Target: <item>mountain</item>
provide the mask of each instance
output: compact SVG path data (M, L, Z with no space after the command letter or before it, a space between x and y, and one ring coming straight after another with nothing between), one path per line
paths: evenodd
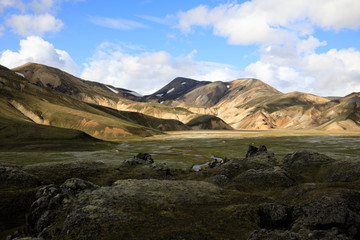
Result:
M192 90L204 85L211 83L212 82L204 81L197 81L192 79L179 77L177 78L176 78L168 84L156 92L149 96L150 99L159 99L159 101L172 100L176 99L181 96L191 91Z
M43 88L56 91L70 96L84 102L107 107L119 110L139 112L144 114L149 115L163 119L174 119L184 121L192 118L192 113L185 109L181 108L176 108L158 103L158 97L154 97L150 96L144 97L133 91L95 82L84 80L71 75L58 69L44 65L33 63L28 63L11 70L22 76L31 83ZM187 81L189 86L192 85L197 86L198 81L192 80L188 80L179 78L179 82Z
M159 119L136 112L125 112L81 101L71 95L71 82L68 82L68 74L64 73L61 76L53 75L47 80L41 77L32 79L39 79L33 82L28 80L21 73L12 71L6 68L1 66L0 71L0 97L1 113L0 120L1 126L0 139L13 142L39 140L69 140L84 139L116 141L125 138L136 136L146 137L156 134L161 134L161 130L185 130L189 128L179 121L173 120ZM74 89L80 89L86 86L81 80L76 79ZM60 79L60 85L50 87L50 79ZM100 85L94 84L96 89L100 89L104 91L99 91L93 94L101 94L106 90L99 87ZM86 94L92 95L90 86ZM105 101L109 100L102 95ZM41 76L47 76L43 72ZM72 91L76 95L77 90ZM48 83L44 86L44 82Z
M137 101L141 101L142 99L138 93L125 89L113 87L113 86L85 80L79 78L55 68L44 65L33 63L28 63L11 70L23 76L30 82L42 87L44 87L61 92L83 101L96 104L105 105L112 107L116 106L119 98L125 101L127 99Z
M304 129L345 130L360 131L359 100L359 93L354 93L344 97L322 97L311 94L299 92L283 93L258 79L248 78L225 82L220 81L214 82L202 81L186 78L176 78L159 90L150 95L141 97L132 91L94 82L82 80L57 69L42 65L31 63L12 69L23 76L29 81L39 86L54 90L71 96L81 101L122 111L132 111L163 119L173 119L185 123L205 115L211 115L219 118L234 129Z

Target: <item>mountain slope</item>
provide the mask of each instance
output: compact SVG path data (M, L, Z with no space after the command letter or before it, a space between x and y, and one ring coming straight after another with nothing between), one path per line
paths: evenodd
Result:
M58 69L44 65L33 63L28 63L12 70L24 76L26 80L39 86L63 93L84 102L112 108L117 110L138 112L160 118L165 119L171 119L180 120L184 122L189 119L193 118L192 113L184 108L175 108L158 103L158 97L154 96L142 97L133 91L120 88L116 88L112 86L80 79ZM198 81L189 79L179 78L174 82L175 86L178 81L180 86L183 86L182 82L186 82L192 88L199 85ZM175 129L166 129L170 131ZM185 124L183 127L186 128Z
M203 115L212 115L218 117L235 129L331 129L358 131L360 118L358 105L359 97L357 92L343 98L339 97L330 97L324 98L310 94L298 92L282 93L260 80L251 78L242 79L226 82L211 82L201 81L185 78L177 78L152 95L141 97L134 96L130 90L121 89L98 83L86 81L75 77L56 69L42 65L34 64L27 64L14 69L25 76L28 81L33 82L40 86L49 88L64 93L82 101L124 111L138 112L158 118L179 120L184 123ZM171 126L177 128L178 124L168 124L166 128ZM164 124L158 124L159 128L163 129ZM157 126L144 124L148 127ZM140 123L148 121L143 119ZM122 119L127 121L130 119Z
M29 82L21 76L5 68L0 68L0 98L2 105L7 107L1 108L2 116L6 116L3 122L2 128L12 128L12 122L20 121L27 126L31 123L32 125L37 124L41 125L43 130L43 125L47 125L62 128L79 130L99 139L108 140L118 140L125 137L138 136L150 136L161 132L152 128L151 124L147 124L148 127L139 124L139 122L130 121L125 117L121 118L115 114L113 114L73 98L63 93L36 85ZM160 120L166 128L174 126L173 120L166 126L168 120ZM139 117L146 118L138 113L122 113L128 115L132 114L132 117L137 118ZM148 122L157 121L157 119L148 117ZM180 128L187 129L183 124L179 123ZM29 135L33 135L33 131L29 130ZM118 115L122 114L119 111Z
M85 80L79 78L55 68L44 65L33 63L28 63L11 70L24 76L29 81L37 85L58 91L69 95L86 102L98 104L102 102L110 107L116 106L116 105L120 97L124 101L128 99L131 100L138 101L142 99L136 92L120 88L113 87L113 86Z

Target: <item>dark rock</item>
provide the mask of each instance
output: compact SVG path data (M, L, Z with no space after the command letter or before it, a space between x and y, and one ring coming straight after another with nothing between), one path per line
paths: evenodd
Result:
M135 156L133 157L139 159L140 159L145 161L149 163L153 163L154 161L151 156L150 154L146 153L139 153Z
M35 201L30 210L29 221L29 227L31 234L42 237L45 239L112 239L116 236L123 236L124 232L130 231L134 231L133 224L141 226L146 219L146 212L150 212L151 216L155 214L159 214L159 211L170 211L176 206L200 206L206 204L219 204L223 202L223 196L221 188L209 183L197 181L180 181L158 180L151 179L143 180L118 180L112 186L106 187L98 187L88 182L83 181L79 179L71 179L60 186L50 185L39 190L37 194L38 199ZM50 207L52 200L54 206ZM53 200L62 198L62 200Z
M265 145L260 145L259 148L255 147L256 146L249 145L249 146L248 150L246 154L246 158L254 156L259 154L268 153L267 148Z
M1 184L12 185L22 187L40 186L43 182L43 181L36 176L30 174L24 171L17 167L13 166L0 166L0 182Z
M360 179L360 161L354 161L356 160L352 161L341 161L335 162L330 166L329 167L326 177L326 181L331 182L352 182L359 181Z
M264 153L268 152L267 149L268 148L264 145L260 145L262 146L259 146L258 152L260 153Z
M124 164L125 165L132 165L130 166L145 164L150 164L154 163L154 161L151 156L150 154L146 153L139 153L136 155L131 159L125 161Z
M302 150L303 151L297 151L293 153L286 155L283 159L283 166L289 173L292 177L298 181L303 182L321 182L325 181L326 176L323 174L326 174L328 166L336 160L325 155L320 153Z
M28 228L31 233L39 233L51 225L55 218L62 214L60 209L63 203L64 199L68 200L75 197L79 193L85 190L93 190L99 187L86 181L79 179L73 178L75 179L69 179L63 184L61 186L51 185L46 186L39 189L36 194L36 201L31 205L30 209L30 213L28 217ZM51 234L49 237L48 234L46 238L51 238Z
M60 187L53 185L50 185L43 187L37 191L36 196L36 201L31 205L30 209L30 213L28 217L28 224L27 228L29 229L30 233L36 233L40 232L45 228L50 225L53 220L56 216L55 208L62 203L63 196ZM52 200L55 199L62 199L61 200ZM59 204L56 206L53 204Z
M276 230L274 231L263 229L255 231L249 236L248 240L300 240L304 239L299 234L289 231L282 231Z
M227 159L222 163L212 163L214 162L209 163L210 166L209 173L213 175L224 175L231 179L232 179L240 174L252 169L253 170L258 170L273 169L274 166L278 166L277 158L271 157L268 153L266 154L261 154L255 155L249 158L241 158Z
M297 151L286 155L283 159L283 162L284 166L295 168L293 167L299 167L306 166L310 164L314 165L315 164L325 164L330 163L335 161L335 160L323 154L322 154L315 152L303 150L299 151Z
M266 228L267 229L272 230L280 228L280 229L284 229L288 228L291 224L292 218L291 220L292 212L292 207L285 207L287 206L272 203L268 203L261 206L258 212L260 220L259 226L262 228Z
M309 203L299 207L295 207L293 214L294 224L292 227L293 230L302 229L332 231L337 230L338 234L343 234L351 238L358 239L360 236L360 192L352 190L339 190L327 194Z
M245 159L255 161L259 161L260 158L263 163L269 163L273 166L279 165L278 164L278 162L276 158L275 157L274 153L270 152L268 152L266 146L262 145L258 148L251 145L250 144Z
M156 163L156 162L149 165L145 165L144 167L148 168L152 171L156 173L159 177L162 177L171 176L171 172L167 165L164 163Z
M97 188L98 188L98 186L90 182L82 180L82 179L75 178L71 178L71 179L66 180L60 187L63 193L67 195L68 196L73 196L85 190L93 190Z
M256 155L259 151L260 150L256 147L251 145L249 145L248 150L246 154L246 158Z
M306 239L309 240L350 240L354 238L350 238L345 235L338 232L337 229L332 229L330 230L315 230L311 231L307 230L301 230L299 231L301 235L306 236Z
M261 169L257 170L253 169L248 170L240 174L232 180L236 189L244 191L272 190L282 188L287 188L293 186L297 184L295 180L294 180L288 175L286 171L278 167L267 169Z

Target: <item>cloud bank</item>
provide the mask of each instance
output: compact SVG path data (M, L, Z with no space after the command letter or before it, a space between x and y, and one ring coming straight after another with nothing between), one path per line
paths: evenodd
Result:
M9 50L4 51L1 55L0 60L0 64L5 66L9 68L14 68L29 62L33 62L47 65L58 68L75 75L79 74L79 68L66 51L61 50L57 49L50 43L37 36L32 36L20 41L20 48L18 52L14 52Z
M254 0L239 4L235 3L221 4L213 8L203 5L194 8L187 11L178 13L178 22L177 26L184 34L194 34L199 27L212 29L213 35L226 38L229 44L238 45L259 45L260 60L248 65L241 74L247 77L256 77L285 92L299 90L324 95L343 95L355 91L360 91L360 65L356 65L360 52L354 49L331 49L324 53L316 53L317 49L321 46L326 46L326 41L322 41L314 37L315 29L319 28L325 31L340 31L344 29L358 30L360 26L360 15L358 11L360 7L360 1L352 0L320 0L316 1L306 0L276 0L272 1L262 0Z
M90 62L85 64L85 67L81 75L81 78L104 83L137 91L143 94L149 94L154 92L165 85L171 80L179 76L184 76L202 80L231 80L236 73L230 66L223 64L208 62L203 62L195 61L192 57L196 54L196 50L185 56L173 57L167 51L145 52L136 55L127 53L122 47L112 43L102 43L99 47Z

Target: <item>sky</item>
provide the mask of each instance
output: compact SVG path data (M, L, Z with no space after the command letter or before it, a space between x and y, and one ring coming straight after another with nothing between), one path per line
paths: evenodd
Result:
M195 0L105 0L0 0L0 64L12 69L28 62L34 62L58 68L78 77L136 91L142 94L151 94L179 76L208 81L229 81L241 78L257 78L285 93L295 91L307 92L322 96L344 96L353 92L360 92L360 0L256 0L246 1L212 0L205 1Z

